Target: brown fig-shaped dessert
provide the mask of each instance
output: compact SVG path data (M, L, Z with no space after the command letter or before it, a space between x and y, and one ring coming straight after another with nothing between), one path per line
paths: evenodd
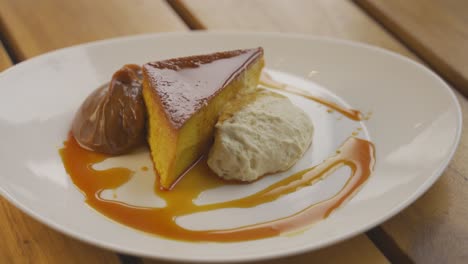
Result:
M76 114L72 126L72 134L80 145L87 149L108 154L122 154L143 143L145 139L146 110L142 94L142 75L141 66L130 64L124 66L114 74L109 84L106 84L91 93L83 103Z

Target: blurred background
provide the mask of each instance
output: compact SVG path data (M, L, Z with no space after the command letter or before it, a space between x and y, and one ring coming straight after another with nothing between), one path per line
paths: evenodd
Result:
M371 44L401 54L426 65L442 77L455 91L462 107L466 128L468 112L468 104L465 96L468 95L468 0L462 0L284 0L46 0L0 0L0 72L20 62L49 51L81 43L127 35L179 31L201 30L286 32L345 39ZM424 196L404 211L373 230L352 239L322 250L293 257L287 260L293 263L308 263L313 260L329 263L355 262L364 263L466 263L468 259L468 161L468 142L465 128L457 154L442 177ZM61 234L37 222L0 197L0 263L164 263L109 251L85 244ZM284 259L267 262L280 264Z

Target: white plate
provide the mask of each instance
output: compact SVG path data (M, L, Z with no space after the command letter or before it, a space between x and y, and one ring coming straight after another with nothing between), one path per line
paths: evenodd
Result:
M452 157L460 137L461 125L461 112L453 92L440 78L424 67L406 58L381 49L351 42L294 35L247 33L220 33L198 32L148 35L104 41L72 47L46 54L16 65L0 75L0 168L0 193L19 208L40 221L64 233L99 246L141 256L188 261L241 261L274 257L316 249L343 240L375 226L402 210L428 189L440 175ZM330 155L356 127L363 127L360 137L369 138L375 143L377 161L374 173L361 191L351 200L325 220L315 225L302 234L236 243L192 243L168 240L136 231L107 219L86 205L82 195L71 182L63 167L57 151L66 137L73 114L82 101L94 88L107 81L113 72L125 63L139 63L171 57L263 45L268 67L278 79L282 79L331 99L372 114L371 119L360 123L339 118L339 113L326 113L326 108L292 95L293 102L300 105L310 114L317 129L313 147L293 170L315 164ZM227 220L237 215L236 220L245 224L290 214L308 205L311 198L323 199L338 191L347 175L344 168L333 176L306 190L259 208L245 209L240 213L229 211L190 216L179 223L190 228L220 228L234 225ZM233 198L237 192L244 194L265 185L281 176L268 177L250 186L233 187L225 192L212 192L201 197L201 202ZM133 200L131 188L121 188L121 197L135 203L157 203L150 190Z

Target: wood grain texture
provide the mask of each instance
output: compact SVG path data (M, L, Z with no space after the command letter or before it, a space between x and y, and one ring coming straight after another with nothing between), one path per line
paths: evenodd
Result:
M307 253L289 257L255 262L255 264L280 264L284 263L293 264L324 263L330 264L353 263L370 263L374 264L385 263L389 263L387 259L377 250L370 240L363 236L358 236L349 240L327 248ZM145 259L143 264L169 264L169 262L160 261Z
M410 56L414 56L389 35L384 32L380 26L358 8L351 1L335 0L293 0L289 1L277 0L173 0L168 1L175 7L188 23L199 29L219 30L266 31L273 31L293 33L302 33L346 39L372 44L378 46Z
M48 51L80 43L126 35L166 31L185 30L186 26L176 15L164 0L109 0L105 1L85 0L73 1L51 0L32 1L24 0L0 0L0 17L4 33L19 60L23 60Z
M390 1L380 0L355 0L361 6L393 33L416 53L420 56L458 89L468 97L468 91L468 2L460 0L415 0L411 1L401 0L394 0Z
M51 263L116 263L120 263L117 255L112 252L94 247L63 235L49 228L26 215L7 202L4 198L0 197L0 221L2 228L0 228L0 263L42 263L46 264Z
M175 0L172 5L179 5L178 9L189 13L198 20L194 23L209 29L228 30L247 30L297 32L309 34L331 36L369 43L394 51L417 60L416 56L410 52L376 22L368 17L364 12L348 1L334 0L309 1L305 0L279 1L254 0L250 1L222 0ZM468 217L468 165L468 100L456 92L459 101L461 105L464 118L464 127L460 145L451 163L438 182L421 198L401 213L383 224L382 228L406 254L418 263L454 263L466 261L468 258L466 245L468 245L468 225L466 224Z
M170 7L164 1L142 0L134 0L130 1L122 0L96 1L88 0L72 1L50 0L33 1L23 0L0 0L0 16L2 35L6 38L17 58L21 60L55 49L84 42L125 35L164 31L185 30L186 26L174 13ZM100 249L78 241L61 234L34 220L20 211L0 197L0 263L120 263L119 259L115 253ZM10 60L3 49L0 49L0 70L10 66Z

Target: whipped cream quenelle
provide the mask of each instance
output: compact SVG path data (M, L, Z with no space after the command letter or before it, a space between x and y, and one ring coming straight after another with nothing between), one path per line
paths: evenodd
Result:
M287 170L301 158L312 142L313 130L312 122L305 112L293 104L288 98L276 93L263 91L244 96L225 107L216 125L215 139L208 158L208 165L218 176L227 180L234 180L250 182L255 180L264 175Z

